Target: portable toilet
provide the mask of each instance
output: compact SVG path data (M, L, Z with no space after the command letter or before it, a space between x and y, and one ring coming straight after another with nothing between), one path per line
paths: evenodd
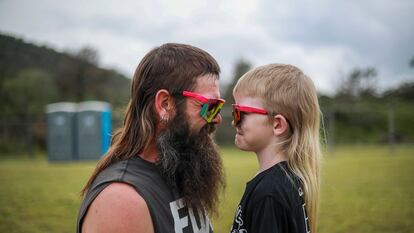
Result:
M109 103L98 101L86 101L78 104L77 117L77 154L79 160L93 160L100 159L103 154L105 154L109 147L111 136L111 107Z
M74 103L64 102L49 104L46 106L47 120L47 152L49 161L66 161L73 160L76 155L76 139L75 141L76 133L75 128L76 122L76 118L77 104Z

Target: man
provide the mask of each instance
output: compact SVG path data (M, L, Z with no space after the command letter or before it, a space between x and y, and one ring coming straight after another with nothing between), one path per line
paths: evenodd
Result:
M115 232L165 233L172 232L213 232L208 215L216 211L219 193L224 185L222 163L210 134L215 131L215 125L221 122L220 110L224 102L220 97L218 81L220 69L214 58L206 52L193 46L180 44L165 44L150 51L139 64L132 80L131 99L128 105L123 126L114 136L110 149L100 162L83 190L84 199L79 212L76 232L96 233Z

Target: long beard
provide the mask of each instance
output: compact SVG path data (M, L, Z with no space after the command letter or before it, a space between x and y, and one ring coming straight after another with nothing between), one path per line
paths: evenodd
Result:
M164 177L171 186L177 187L184 199L187 205L194 208L204 208L211 213L215 213L218 202L220 190L225 186L222 168L222 161L211 136L215 129L214 124L207 124L201 129L199 133L191 133L187 117L182 113L178 113L170 123L165 131L160 134L156 142L160 157L158 165Z

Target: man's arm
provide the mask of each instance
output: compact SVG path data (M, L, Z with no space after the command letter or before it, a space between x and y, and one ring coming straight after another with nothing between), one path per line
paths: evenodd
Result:
M130 232L153 233L154 231L152 222L148 207L145 201L136 191L132 186L122 183L112 183L103 190L95 199L91 204L84 219L82 226L82 233L97 233Z

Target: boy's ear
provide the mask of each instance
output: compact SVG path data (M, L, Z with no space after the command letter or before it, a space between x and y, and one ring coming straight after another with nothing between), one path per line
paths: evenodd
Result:
M167 120L167 121L172 118L172 111L170 110L174 109L174 102L172 97L168 91L164 89L160 89L156 94L155 99L155 108L156 112L158 115L159 119Z
M289 125L287 120L283 115L279 114L278 114L273 117L273 132L275 136L280 136L282 135L289 130Z

